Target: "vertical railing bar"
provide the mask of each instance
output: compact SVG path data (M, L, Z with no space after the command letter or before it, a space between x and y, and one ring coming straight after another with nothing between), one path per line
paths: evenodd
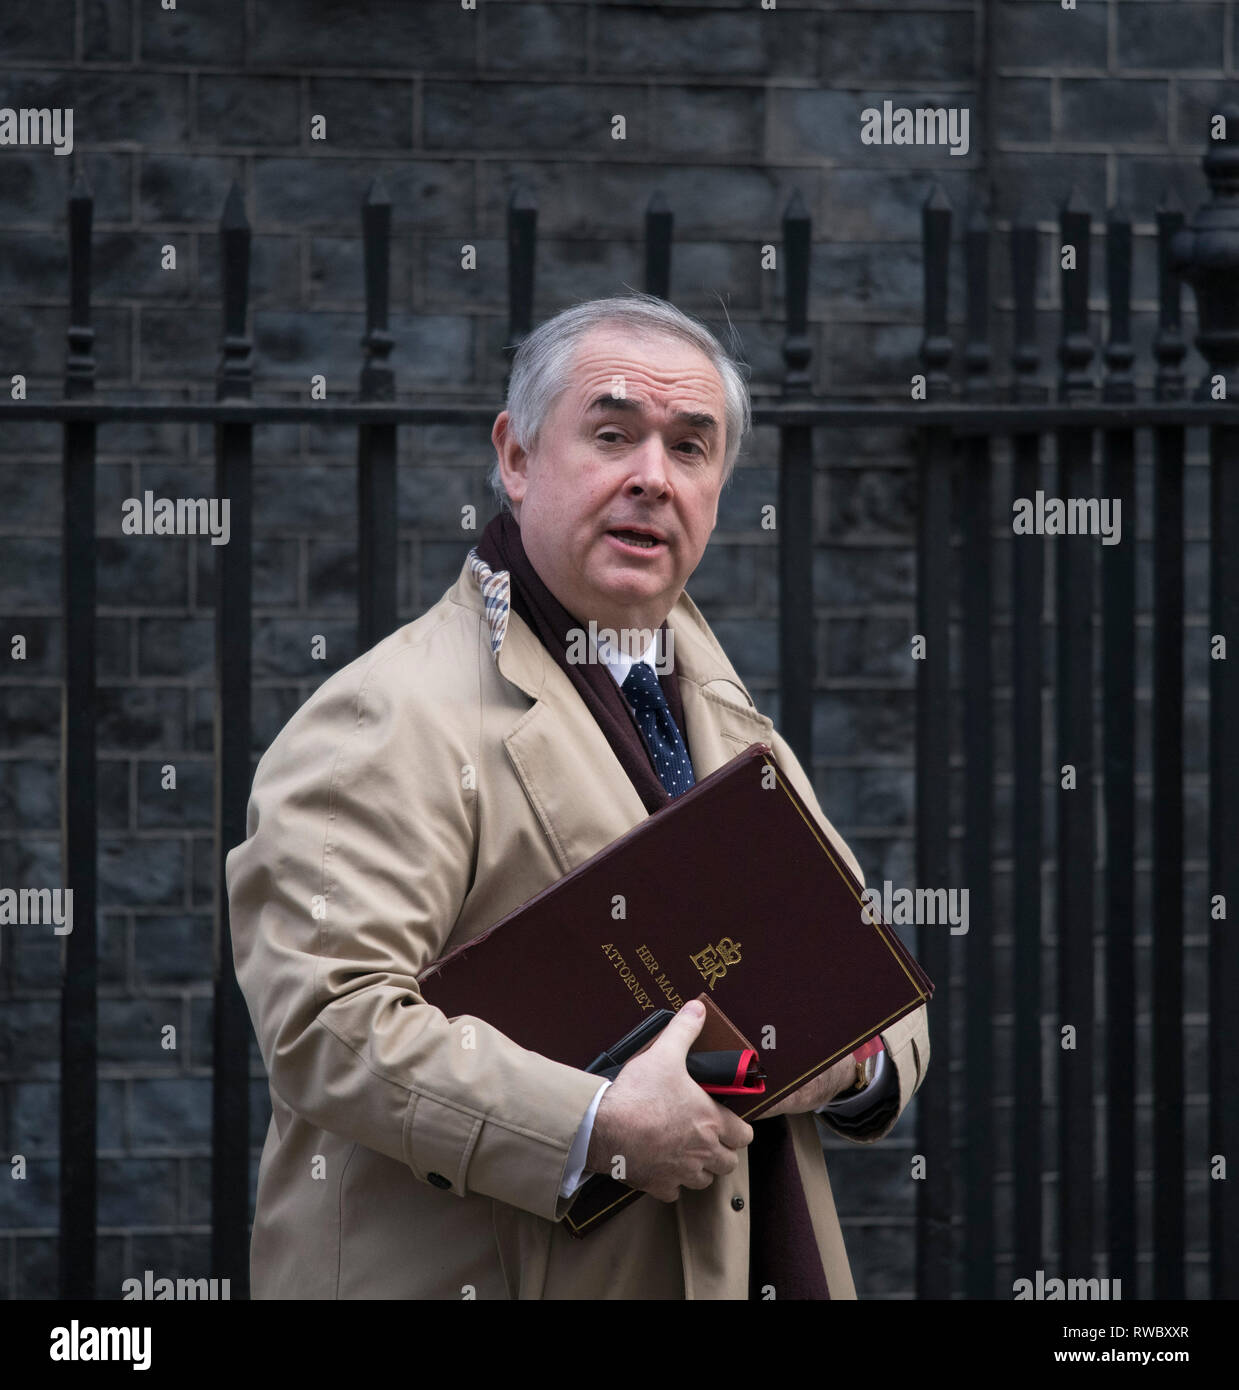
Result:
M508 342L505 349L510 364L521 342L532 329L536 256L537 204L531 191L524 186L516 186L510 198L507 217L509 320Z
M949 427L927 427L920 432L919 507L917 549L917 631L925 640L924 658L916 663L916 868L918 885L944 889L950 881L950 817L942 802L949 789L951 728L949 643L951 479L954 450ZM927 1178L918 1184L916 1286L918 1298L951 1297L954 1273L951 1096L952 1025L949 937L927 925L918 930L918 957L936 986L932 1012L934 1063L942 1080L918 1098L917 1144L927 1163ZM924 337L921 354L925 367L927 401L937 402L949 397L951 342L946 330L951 208L941 188L935 185L923 207L924 283Z
M1060 787L1057 854L1057 932L1059 1084L1058 1100L1059 1270L1061 1277L1092 1277L1093 1201L1094 930L1093 889L1095 858L1094 838L1093 639L1095 536L1069 534L1056 536L1057 706L1057 763L1075 768L1075 787ZM1087 399L1094 386L1087 369L1093 350L1088 334L1088 309L1090 216L1073 192L1061 211L1061 244L1075 248L1076 265L1062 268L1062 329L1059 395L1061 401ZM1095 497L1091 429L1069 425L1058 430L1059 497ZM1065 1046L1064 1027L1074 1030L1075 1047Z
M1234 905L1239 902L1239 800L1239 683L1234 638L1239 631L1239 547L1233 542L1239 525L1239 426L1212 425L1210 432L1211 493L1210 498L1212 572L1210 590L1210 633L1228 635L1228 660L1210 660L1210 843L1209 1068L1210 1120L1207 1161L1196 1160L1208 1183L1210 1209L1211 1297L1230 1300L1239 1299L1239 1204L1230 1185L1218 1176L1218 1162L1239 1152L1239 1011L1239 932L1235 931ZM1232 359L1225 373L1230 391L1239 391L1239 374ZM1227 918L1220 917L1217 904L1227 903ZM1232 129L1239 129L1239 112L1230 118ZM1232 277L1232 304L1236 292Z
M781 733L812 778L812 720L814 683L813 484L812 429L804 425L780 426L780 458L777 521L779 538L778 557L780 697L779 720ZM808 331L808 296L812 222L799 192L793 191L782 218L786 297L786 330L783 348L785 367L784 398L805 397L810 389L811 342ZM804 610L806 596L811 599L807 622Z
M212 1118L212 1275L230 1278L233 1297L249 1295L249 1043L252 1024L235 976L226 875L227 852L246 838L246 811L251 782L252 480L253 426L235 421L216 425L216 496L229 499L232 533L217 557L215 737L216 771L215 851L217 896L216 901ZM252 391L252 351L246 328L250 256L250 230L239 183L232 182L220 223L223 342L215 399L250 398Z
M1209 848L1210 942L1209 968L1210 1070L1210 1121L1207 1163L1196 1161L1207 1177L1210 1202L1211 1291L1214 1299L1239 1299L1239 1204L1230 1185L1218 1176L1218 1162L1239 1153L1239 1013L1239 933L1235 929L1235 904L1239 902L1239 757L1239 683L1234 639L1239 630L1239 547L1233 542L1239 526L1239 426L1213 425L1210 430L1210 530L1211 534L1210 633L1228 635L1227 660L1210 660L1210 844ZM1239 372L1232 357L1224 361L1228 393L1239 392ZM1208 359L1215 372L1224 363L1219 352ZM1239 111L1227 116L1231 130L1239 129ZM1236 295L1233 268L1229 290L1232 306ZM1217 904L1227 904L1227 918L1221 918Z
M1183 872L1184 833L1183 774L1184 682L1183 659L1185 581L1184 560L1184 488L1185 430L1166 426L1155 428L1153 575L1152 765L1152 936L1153 1180L1153 1298L1184 1297L1185 1205L1183 986L1184 973ZM1161 368L1155 385L1160 399L1181 398L1184 389L1182 373L1175 370L1184 350L1178 331L1180 290L1178 278L1169 263L1171 243L1183 217L1159 212L1160 303L1165 317L1157 346Z
M1239 547L1234 543L1239 524L1239 426L1214 424L1209 427L1210 490L1209 773L1208 922L1209 940L1209 1111L1208 1153L1194 1155L1194 1166L1207 1185L1209 1199L1210 1293L1215 1300L1239 1298L1239 1200L1236 1196L1233 1167L1239 1148L1239 978L1239 934L1234 926L1239 895L1239 697ZM1239 105L1231 101L1212 120L1225 134L1215 134L1202 162L1210 190L1210 201L1198 208L1189 227L1176 238L1172 262L1193 287L1197 311L1196 345L1209 366L1194 398L1199 401L1234 400L1239 392L1239 245L1234 212L1239 179Z
M358 631L359 649L364 652L395 629L397 622L397 557L398 513L396 450L397 435L395 424L359 425L357 482L359 610ZM364 401L394 401L394 373L388 360L394 343L388 321L391 202L378 178L371 182L362 210L365 273L366 331L361 341L365 356L360 376L360 399Z
M62 483L62 558L65 664L62 712L61 814L63 882L73 895L62 947L59 1112L60 1186L59 1290L61 1299L92 1300L96 1295L97 1160L97 778L95 739L96 625L96 425L93 421L67 422L63 430ZM74 181L68 204L70 305L64 397L78 400L93 396L96 370L91 323L91 248L93 197L81 173Z
M1120 1280L1123 1288L1136 1291L1135 1018L1134 885L1135 831L1135 560L1137 543L1134 472L1135 434L1131 428L1105 431L1102 494L1117 502L1123 530L1120 542L1102 549L1103 633L1103 753L1105 837L1106 1166L1108 1276ZM1106 264L1109 333L1105 352L1104 401L1135 401L1130 321L1132 247L1130 218L1116 205L1107 217Z
M1030 1277L1041 1266L1043 1206L1042 1195L1042 1040L1043 788L1043 622L1045 554L1041 538L1012 536L1012 723L1013 745L1012 867L1012 952L1014 1024L1012 1091L1013 1213L1012 1250L1016 1277ZM1012 400L1033 405L1046 401L1049 392L1037 380L1040 363L1035 326L1037 231L1033 223L1013 219L1010 248L1015 317ZM1012 438L1012 500L1033 498L1040 485L1040 435L1032 431L1017 431Z
M964 635L964 697L965 819L962 878L969 893L969 930L966 937L966 1003L965 1030L966 1086L964 1166L964 1296L984 1300L994 1297L995 1261L994 1216L993 910L992 906L993 744L991 448L988 435L970 437L964 444L961 567ZM966 236L967 326L965 400L981 403L992 399L989 375L991 353L988 343L989 220L978 204L969 220Z
M664 195L658 190L651 196L645 215L645 292L666 300L670 300L670 284L673 220L673 214Z

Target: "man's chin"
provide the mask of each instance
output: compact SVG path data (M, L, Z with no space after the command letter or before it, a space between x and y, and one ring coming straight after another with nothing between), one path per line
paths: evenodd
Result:
M668 594L668 582L665 574L635 572L631 569L622 565L608 567L595 575L591 586L595 594L610 607L636 606L641 607L656 603Z

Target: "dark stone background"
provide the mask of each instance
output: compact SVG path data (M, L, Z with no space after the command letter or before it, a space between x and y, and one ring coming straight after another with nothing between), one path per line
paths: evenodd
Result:
M0 106L73 106L75 153L0 149L0 380L25 373L32 397L59 395L67 324L66 193L80 170L95 191L94 311L100 394L210 398L219 347L217 224L230 181L240 178L252 224L255 393L305 400L311 373L325 372L330 392L355 392L364 312L359 204L376 173L393 199L392 293L397 391L410 400L501 399L507 319L504 207L517 179L539 200L536 316L641 282L643 208L661 188L677 216L672 298L720 331L735 322L759 397L776 393L782 368L781 277L759 267L793 186L814 214L811 328L815 390L828 396L905 399L921 341L920 206L935 180L961 213L990 161L1002 233L1019 198L1041 226L1040 339L1050 373L1057 339L1057 208L1074 185L1097 220L1117 197L1136 217L1134 333L1143 383L1156 316L1154 210L1166 186L1192 211L1206 193L1199 167L1210 112L1236 93L1234 4L1082 1L1073 14L1046 0L994 3L995 148L983 148L981 2L831 3L524 3L484 0L470 13L448 0L219 0L170 12L124 0L6 0L0 19ZM120 535L120 502L131 495L206 496L212 491L211 433L193 426L108 426L99 431L100 1295L114 1298L129 1273L208 1273L212 918L212 546L200 540ZM818 432L815 586L804 607L818 634L814 771L821 801L874 880L911 884L915 478L909 433L892 429ZM58 763L61 651L59 429L3 424L0 437L0 885L60 883ZM355 433L310 425L255 433L255 755L322 679L355 656ZM46 928L7 928L0 963L0 1146L29 1158L29 1181L0 1180L0 1296L55 1296L59 946ZM1188 473L1187 728L1189 1295L1204 1297L1204 759L1207 524L1199 439ZM776 500L777 437L763 428L741 460L710 548L689 587L763 708L778 720L775 539L757 526L762 503ZM488 516L489 430L429 428L400 431L400 618L413 619L451 584L472 537L459 530L462 503ZM912 1297L915 1104L888 1141L865 1150L828 1139L832 1180L861 1297ZM971 152L861 146L859 111L884 100L971 107ZM1149 463L1141 441L1138 903L1148 904ZM999 1222L1009 1234L1010 993L995 991ZM1009 779L999 772L994 924L1000 981L1009 961ZM994 245L995 369L1004 380L1012 333L1005 234ZM1148 1244L1150 1057L1146 1027L1139 1061L1142 1240ZM1008 720L1007 546L998 547L999 720ZM270 1107L255 1046L251 1104L255 1172ZM994 535L1010 537L1006 456L996 449ZM1046 1086L1054 1080L1053 953L1046 948ZM1141 989L1148 990L1145 914L1136 928ZM959 246L954 247L951 310L962 323ZM1052 1177L1046 1189L1048 1260L1056 1237ZM1105 341L1104 298L1094 292L1093 341ZM159 790L163 763L176 763L179 792ZM30 642L24 665L7 660L15 632ZM477 245L478 270L459 270L461 243ZM1013 1270L1001 1261L995 1294L1009 1298ZM175 245L180 269L160 271L160 247ZM164 1024L178 1026L178 1051L159 1049ZM312 114L327 115L327 140L309 139ZM1008 723L999 722L1000 769L1009 766ZM614 113L627 115L627 141L609 137ZM1094 236L1094 286L1102 275L1104 239ZM327 637L327 661L308 656L315 633ZM1047 845L1052 845L1055 794L1047 782ZM1049 1097L1044 1153L1055 1153ZM948 792L958 825L959 775Z

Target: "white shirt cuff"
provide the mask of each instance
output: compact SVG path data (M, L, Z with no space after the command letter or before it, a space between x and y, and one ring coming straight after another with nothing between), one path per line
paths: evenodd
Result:
M610 1080L603 1079L585 1115L569 1152L566 1169L560 1190L560 1197L570 1197L584 1181L583 1170L588 1151L593 1126L598 1106L603 1093L608 1086L612 1084Z

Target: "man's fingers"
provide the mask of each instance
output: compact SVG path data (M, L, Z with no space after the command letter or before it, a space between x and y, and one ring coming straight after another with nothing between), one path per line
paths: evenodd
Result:
M715 1161L706 1165L709 1171L717 1175L728 1175L734 1172L739 1165L739 1158L736 1151L725 1148Z
M720 1141L730 1149L734 1150L746 1147L751 1143L754 1135L753 1127L723 1107L719 1107L726 1117L722 1124L719 1134Z
M693 1043L699 1035L704 1024L706 1012L704 1006L694 1000L686 1002L663 1029L648 1050L661 1046L673 1048L686 1057Z

